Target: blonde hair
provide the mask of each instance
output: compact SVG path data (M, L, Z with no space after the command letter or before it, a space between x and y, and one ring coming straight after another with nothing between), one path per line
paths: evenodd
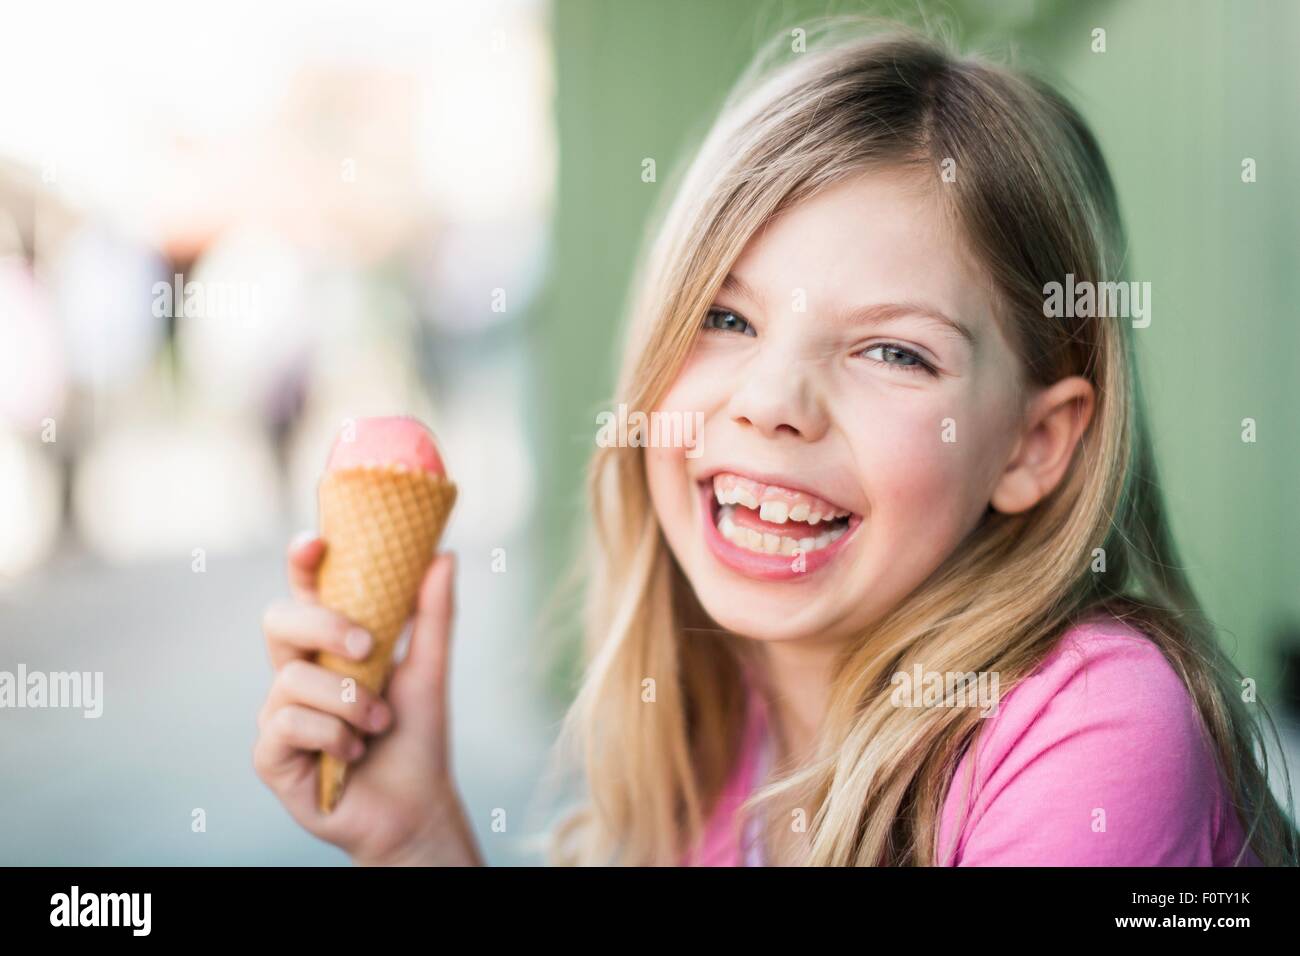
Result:
M764 222L823 187L870 168L901 167L936 178L944 160L954 160L957 178L937 188L947 211L986 272L1029 382L1044 386L1069 375L1085 375L1096 389L1096 410L1066 477L1049 497L1025 514L987 513L981 524L926 582L844 653L833 682L815 758L747 801L746 811L781 807L767 815L775 862L833 865L929 865L938 861L937 822L953 771L982 723L975 708L898 708L889 703L890 676L922 662L929 672L997 671L1004 693L1036 668L1068 626L1100 608L1140 629L1159 647L1186 685L1199 709L1250 845L1266 864L1296 863L1298 833L1269 790L1266 739L1237 694L1239 676L1222 651L1181 569L1164 513L1126 322L1103 318L1043 319L1043 288L1049 281L1115 281L1124 274L1125 240L1113 185L1095 139L1074 109L1049 87L985 60L959 56L944 42L858 18L833 17L813 28L806 52L771 70L775 45L742 77L677 188L635 280L615 402L652 410L671 385L730 266ZM704 612L665 542L650 500L641 449L601 447L590 462L584 679L564 722L558 754L581 763L588 800L553 833L552 859L557 863L672 865L693 845L734 761L744 721L742 667L754 643L721 630ZM790 843L789 808L808 808L809 827L798 847ZM1095 548L1105 549L1106 573L1088 569ZM641 700L646 678L654 679L656 706Z

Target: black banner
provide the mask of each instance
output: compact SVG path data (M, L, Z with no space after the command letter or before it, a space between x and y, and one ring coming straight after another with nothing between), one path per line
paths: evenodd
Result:
M925 870L691 869L560 870L536 868L430 869L284 868L17 868L1 870L0 912L8 940L75 935L80 943L153 939L210 943L280 937L297 942L378 944L410 931L435 944L442 932L482 927L495 942L503 932L524 932L537 943L547 936L573 940L606 921L661 930L667 925L689 926L693 936L716 928L724 939L745 931L843 932L846 928L897 935L927 928L973 942L1011 939L1017 930L1052 930L1057 941L1103 936L1175 939L1195 933L1230 945L1236 939L1278 938L1295 922L1296 872L1276 869L931 869Z

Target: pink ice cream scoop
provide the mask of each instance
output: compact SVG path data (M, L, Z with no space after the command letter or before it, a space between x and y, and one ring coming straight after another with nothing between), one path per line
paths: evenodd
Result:
M445 468L431 432L417 419L407 416L355 418L350 429L345 427L333 444L326 467L329 471L369 465L403 465L412 470L420 470L439 475L446 475Z

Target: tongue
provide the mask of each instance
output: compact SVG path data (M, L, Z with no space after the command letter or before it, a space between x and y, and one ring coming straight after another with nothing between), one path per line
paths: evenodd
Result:
M788 521L782 525L761 519L757 509L751 509L738 504L733 506L732 516L736 525L760 532L799 539L806 537L816 537L830 529L842 519L829 523L822 521L815 525L802 521Z

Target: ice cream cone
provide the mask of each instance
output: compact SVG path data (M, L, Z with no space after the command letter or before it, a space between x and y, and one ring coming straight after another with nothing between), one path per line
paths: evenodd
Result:
M456 485L443 474L399 464L367 464L327 470L319 485L319 515L326 551L319 570L318 589L320 603L366 629L374 638L374 646L366 660L358 661L321 651L318 663L344 678L351 678L374 693L382 693L391 669L394 647L415 606L419 586L430 563L457 494ZM348 764L323 751L320 757L319 804L322 812L330 813L340 798ZM340 693L346 693L346 685L340 682Z

